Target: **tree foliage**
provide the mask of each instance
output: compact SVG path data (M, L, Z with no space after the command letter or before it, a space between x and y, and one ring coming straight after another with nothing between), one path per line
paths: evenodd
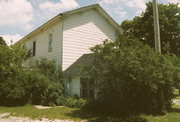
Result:
M18 47L9 47L5 45L2 45L0 48L0 95L1 99L0 104L10 104L10 102L13 104L22 104L26 101L25 97L26 95L24 87L27 84L20 78L23 77L24 72L21 65L23 62L26 56L26 50L17 48ZM21 99L24 98L23 100Z
M2 38L4 37L0 37L0 45L7 45L4 39Z
M180 7L178 7L178 4L167 4L169 5L158 4L159 14L160 30L161 40L162 52L165 53L172 53L178 56L180 56L180 13ZM121 25L124 31L124 36L132 38L135 38L141 41L146 44L150 45L151 47L155 47L154 36L154 30L153 15L153 11L152 2L150 2L146 4L147 7L144 13L141 14L141 16L137 16L132 20L127 20L123 21Z
M149 113L162 113L162 112L170 109L173 96L172 92L173 90L173 78L175 71L175 67L168 57L164 56L161 54L156 53L147 45L144 46L141 42L130 40L126 41L122 41L111 42L105 41L103 44L95 46L92 50L94 53L94 63L92 67L88 72L89 72L88 76L93 79L94 79L95 83L96 96L95 105L94 109L103 110L103 112L118 113L120 112L125 113L138 113L142 112Z
M29 55L29 51L15 46L11 47L5 46L1 46L0 49L0 96L1 100L0 101L0 105L14 106L15 105L22 105L27 103L38 104L51 105L55 105L59 103L60 102L59 98L63 95L64 90L62 85L60 73L56 67L55 69L56 65L55 62L49 61L45 59L42 59L35 62L39 62L34 66L26 67L22 66Z

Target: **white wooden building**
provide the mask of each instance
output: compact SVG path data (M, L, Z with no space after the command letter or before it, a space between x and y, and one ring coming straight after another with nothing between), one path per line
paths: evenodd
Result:
M62 71L66 71L75 61L85 54L91 53L89 49L90 48L98 44L102 43L103 40L108 39L114 41L118 39L119 35L122 31L122 30L119 26L98 4L92 5L73 10L67 12L61 13L50 20L17 42L25 46L29 49L33 49L33 55L35 58L44 57L50 60L55 60L58 65L62 67ZM82 95L80 80L80 76L72 75L74 76L67 75L63 78L65 79L68 90L68 92L72 95L76 94L80 96Z

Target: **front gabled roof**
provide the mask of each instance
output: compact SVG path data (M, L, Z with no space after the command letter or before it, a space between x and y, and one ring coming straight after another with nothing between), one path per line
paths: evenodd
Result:
M16 44L19 43L23 42L32 36L32 35L37 34L37 33L42 31L42 30L50 25L55 22L64 19L62 18L76 13L81 12L92 9L96 9L111 25L120 33L122 33L123 30L121 28L117 22L115 22L115 21L102 7L98 4L94 4L92 5L83 7L76 9L61 13L56 16L45 23L30 33L17 42Z

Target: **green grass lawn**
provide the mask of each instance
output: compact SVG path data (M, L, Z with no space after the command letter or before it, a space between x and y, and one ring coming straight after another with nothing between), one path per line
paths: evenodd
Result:
M177 100L180 100L179 90L177 89L174 90L174 95L175 95Z
M82 111L81 110L77 108L61 107L56 107L45 109L38 109L32 105L24 105L26 106L16 107L0 107L0 113L11 113L12 116L27 117L29 117L33 119L47 118L50 119L59 119L63 120L68 119L77 121L89 119L94 119L95 116L89 113Z
M45 109L38 109L32 105L24 105L26 106L16 107L0 107L0 113L11 113L12 116L29 117L35 119L45 118L52 119L65 119L79 121L83 120L87 120L95 122L120 122L118 121L125 122L180 122L180 105L173 105L173 107L172 111L163 116L142 115L132 116L127 116L121 117L123 116L117 117L113 117L105 115L102 115L94 113L89 113L81 110L77 108L61 107L56 107ZM180 97L178 96L177 98L179 99Z
M176 99L179 100L180 100L180 96L177 96Z
M173 110L170 112L163 116L155 116L145 115L141 117L143 117L149 122L180 122L180 106L174 105L173 106Z
M57 107L46 109L38 109L36 108L32 105L25 105L27 106L17 107L0 107L0 113L11 113L12 116L29 117L35 119L45 118L54 119L68 119L77 121L84 120L88 120L96 122L102 122L100 121L106 122L113 121L136 122L180 122L180 106L176 105L173 105L173 111L163 116L159 116L143 115L138 116L112 117L103 115L93 114L88 113L80 110L81 109L75 108L61 107Z
M173 95L174 94L175 95L179 95L179 90L178 89L174 89Z

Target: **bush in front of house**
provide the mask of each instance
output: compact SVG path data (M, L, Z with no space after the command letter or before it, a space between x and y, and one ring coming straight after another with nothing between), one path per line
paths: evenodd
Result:
M26 91L24 87L26 85L16 74L16 78L8 78L5 80L1 80L0 83L0 105L2 105L7 106L5 105L11 106L18 105L22 105L26 103L27 103L28 100L26 95Z
M57 81L62 82L61 69L59 66L58 68L55 62L56 61L51 60L47 60L46 58L41 58L37 60L35 60L35 64L33 64L35 65L31 64L31 68L36 69L42 74L49 78L49 80L53 81Z
M81 98L73 97L69 97L71 96L64 98L64 100L63 105L74 108L81 108L85 106L87 102L87 100Z
M180 92L180 57L175 57L177 56L173 55L170 57L169 58L173 63L176 67L175 66L175 71L174 75L173 79L174 77L175 85L174 83L175 88L179 89Z
M43 74L42 74L36 69L32 70L32 69L28 71L27 70L24 79L24 80L26 83L25 87L24 87L26 91L27 96L29 96L28 98L28 102L34 104L39 104L53 106L61 104L58 102L60 101L59 98L64 95L64 88L61 82L59 81L53 81L48 78L48 77Z
M140 42L132 40L124 40L113 42L109 42L107 39L102 45L98 45L91 49L94 53L94 62L92 67L89 71L88 77L93 78L95 82L96 98L95 100L91 102L93 104L88 104L92 111L98 111L110 113L127 113L125 114L134 113L139 113L158 114L163 113L171 108L172 101L173 97L173 78L175 71L175 67L168 57L161 54L155 53L153 49L146 45L144 45Z
M0 48L0 104L3 105L11 105L9 106L17 105L21 105L26 103L27 102L26 91L23 87L27 84L21 79L24 77L24 73L23 69L21 65L23 61L27 58L28 51L23 49L20 49L16 47L9 47L5 45L1 45Z
M31 64L30 68L34 70L37 73L33 73L36 77L37 79L40 76L42 76L46 77L46 80L40 82L36 82L37 80L31 85L34 90L34 91L35 94L31 96L34 96L32 100L31 100L33 104L37 104L48 105L52 106L61 104L60 101L61 96L65 95L64 94L64 89L62 81L61 70L58 70L61 68L57 68L55 62L53 61L48 60L45 58L40 58L39 60L35 60L35 64ZM44 87L42 90L40 87L40 86ZM29 78L33 78L34 77L32 76ZM40 93L42 94L37 94L35 93ZM35 74L39 74L39 76L38 75ZM29 81L33 81L33 79L32 80ZM33 92L33 91L31 92L32 94ZM39 88L39 92L38 90Z
M0 46L0 105L11 106L21 105L29 103L36 104L40 104L42 103L46 105L52 105L50 104L56 105L59 100L63 94L64 92L64 88L63 88L61 76L60 77L61 72L56 68L55 69L56 65L54 62L43 59L38 60L36 66L30 67L27 66L25 67L22 65L28 57L28 52L26 49L22 49L18 47L16 47Z
M62 105L63 100L62 95L63 97L64 88L63 90L63 85L61 83L57 82L48 82L47 85L46 89L43 91L41 97L42 97L41 104L44 105L54 106L57 105Z

